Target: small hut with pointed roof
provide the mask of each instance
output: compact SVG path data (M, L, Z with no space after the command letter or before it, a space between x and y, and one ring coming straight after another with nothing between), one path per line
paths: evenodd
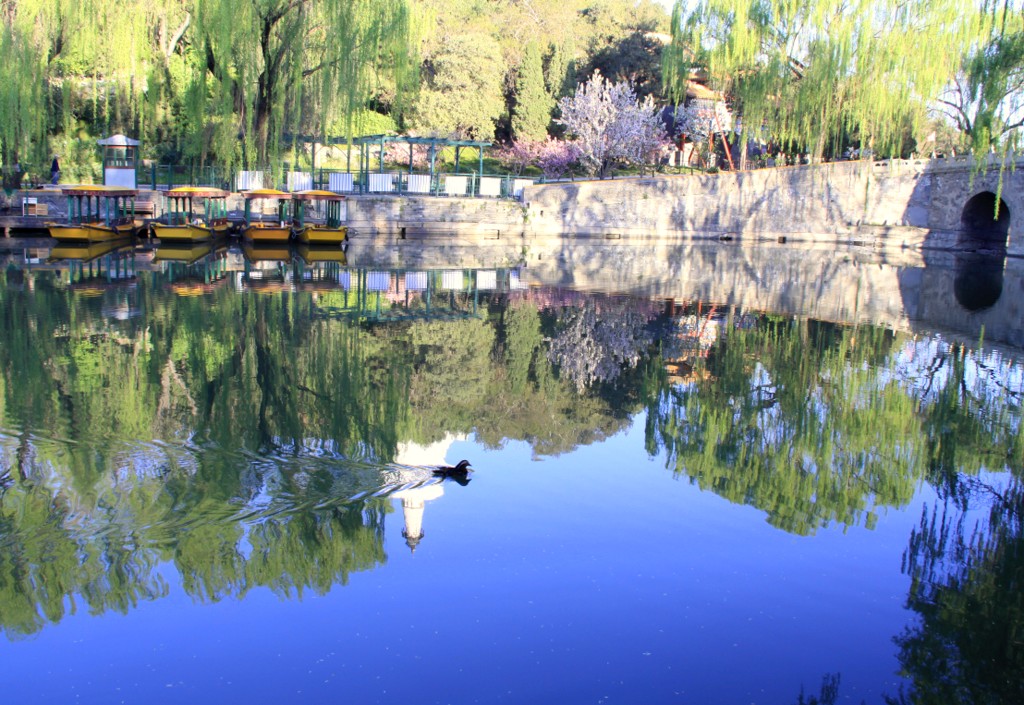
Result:
M129 138L122 134L116 134L107 138L101 139L97 142L103 149L103 161L104 185L128 188L137 188L136 173L138 154L139 141Z

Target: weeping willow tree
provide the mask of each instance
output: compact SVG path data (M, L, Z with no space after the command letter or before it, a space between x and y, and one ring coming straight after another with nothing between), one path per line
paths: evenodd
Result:
M827 147L836 148L846 137L879 154L898 154L906 144L908 131L921 125L928 102L935 99L958 69L967 50L991 30L993 16L977 3L972 10L964 0L814 0L806 3L789 0L699 0L690 12L678 1L673 12L673 42L666 53L664 68L666 83L679 100L695 71L706 71L712 86L728 95L747 129L764 127L765 133L794 149L820 156Z
M205 148L222 155L231 154L230 143L240 139L243 164L252 159L263 165L282 153L282 138L287 130L306 129L322 135L328 124L340 120L351 134L354 119L373 92L380 70L395 75L399 96L412 77L413 21L407 0L212 0L196 4L195 52L201 63L187 101L187 117L194 126L204 125Z
M75 112L70 105L75 99L92 101L94 111L103 110L109 123L125 123L133 117L130 106L122 115L121 107L137 104L145 88L145 77L151 56L152 43L149 30L152 22L168 13L176 0L6 0L0 4L0 61L5 68L5 79L0 86L0 142L5 160L17 159L20 152L38 157L47 150L50 134L71 130Z
M1004 150L1016 149L1020 142L1020 131L1024 126L1024 3L1020 0L985 0L982 11L991 19L989 30L965 54L962 66L936 101L936 112L945 117L958 131L975 152L983 152L1000 145Z
M169 131L186 154L229 162L252 159L262 164L275 160L282 150L282 135L289 130L322 133L326 124L342 124L351 133L354 119L385 75L401 96L413 75L414 24L408 0L36 0L0 0L0 58L7 72L0 90L0 150L7 164L29 155L40 161L60 134L76 134L84 127L96 132L128 131L157 141L165 139L154 123Z

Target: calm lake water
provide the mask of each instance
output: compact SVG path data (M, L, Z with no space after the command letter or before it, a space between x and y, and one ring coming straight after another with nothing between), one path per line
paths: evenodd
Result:
M21 245L0 253L0 690L5 703L798 703L1024 703L1024 494L1021 490L1022 286L1019 264L943 256L895 261L867 252L713 245L633 247L572 241L532 247L351 249L347 252L55 248ZM475 468L467 485L435 476L431 469L465 457Z

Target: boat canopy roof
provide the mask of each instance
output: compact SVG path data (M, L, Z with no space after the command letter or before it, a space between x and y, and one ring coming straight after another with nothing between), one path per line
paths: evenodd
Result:
M345 196L331 191L321 190L305 190L292 193L293 200L330 200L337 201L344 200Z
M242 196L247 199L260 198L288 198L292 195L287 192L280 191L275 189L255 189L253 190L242 192Z
M138 193L137 189L99 185L79 185L62 188L63 193L67 196L89 196L112 197L135 197Z
M128 146L140 146L140 141L129 138L122 134L116 134L106 138L97 140L97 144L101 146L119 146L123 147Z
M229 193L221 189L206 187L196 187L189 186L185 187L179 187L166 192L167 197L188 198L227 198Z

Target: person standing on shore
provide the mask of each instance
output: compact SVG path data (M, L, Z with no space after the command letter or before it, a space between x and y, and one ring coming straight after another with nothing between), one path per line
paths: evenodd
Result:
M58 159L58 155L54 154L53 160L51 166L51 184L54 185L58 184L60 172L60 169Z

